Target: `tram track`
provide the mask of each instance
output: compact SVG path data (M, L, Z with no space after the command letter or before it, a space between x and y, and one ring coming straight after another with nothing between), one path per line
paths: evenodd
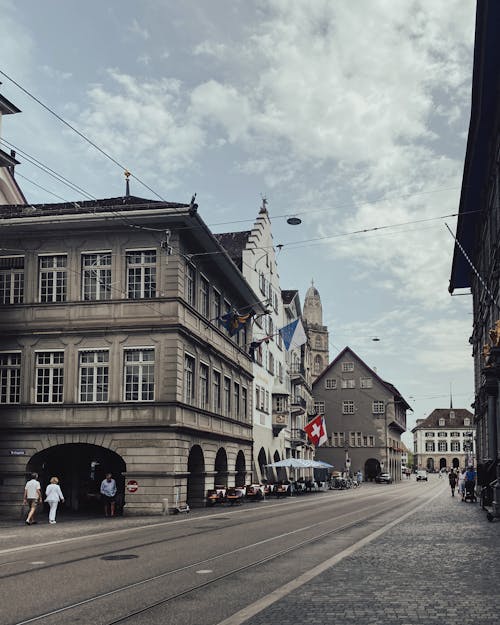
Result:
M111 620L103 621L101 625L115 625L129 621L134 618L181 598L216 584L230 577L255 568L299 550L311 544L320 542L326 538L336 535L366 524L407 506L416 500L414 495L408 494L403 501L399 500L396 504L388 506L387 502L382 502L374 506L377 510L368 515L364 509L361 518L359 510L348 512L341 516L348 516L357 515L355 519L298 541L255 560L236 567L232 567L220 574L197 584L192 584L185 588L147 604L139 609L130 611ZM157 581L204 565L208 565L223 558L235 557L238 553L294 535L309 531L336 519L330 518L301 528L248 545L185 565L111 590L96 596L64 606L52 611L18 622L12 625L27 625L31 623L41 623L62 614L68 615L90 605L127 592L144 587ZM419 497L413 508L419 507L421 502Z

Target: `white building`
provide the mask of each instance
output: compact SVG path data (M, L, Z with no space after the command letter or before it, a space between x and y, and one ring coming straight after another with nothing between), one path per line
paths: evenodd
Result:
M414 441L414 463L417 468L427 469L429 471L435 471L445 468L463 468L473 463L474 444L473 421L473 415L468 409L436 409L425 419L419 419L416 426L412 430Z

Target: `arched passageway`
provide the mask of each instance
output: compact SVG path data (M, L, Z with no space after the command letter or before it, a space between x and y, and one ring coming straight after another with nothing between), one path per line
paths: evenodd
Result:
M453 469L458 469L460 465L459 460L459 459L455 457L452 461L452 465Z
M203 507L205 504L205 464L203 452L199 445L194 445L191 449L188 458L188 469L189 475L187 481L187 502L189 506L193 508L198 507Z
M381 468L380 463L377 459L373 458L369 458L365 463L364 468L364 472L365 480L370 481L374 480L377 475L381 473Z
M447 467L447 462L446 458L441 458L439 462L439 466L440 470Z
M224 448L220 448L217 453L215 460L215 464L214 469L216 473L215 478L215 485L227 487L228 471L227 455Z
M434 460L433 458L428 458L427 460L427 464L426 464L428 472L433 472L434 470Z
M246 465L244 453L240 450L237 455L235 467L236 474L235 477L235 486L244 486L246 479Z
M108 472L112 473L117 485L117 511L121 512L125 503L124 474L126 470L126 465L123 459L117 453L100 446L82 443L73 443L54 446L37 453L30 460L27 465L27 472L38 472L43 494L51 477L58 476L62 491L65 497L65 503L60 508L62 512L67 511L82 513L102 513L100 498L100 484Z
M286 469L283 467L278 467L276 468L277 480L283 482L287 480L287 476ZM275 451L273 459L273 462L279 462L281 459L278 451Z
M258 457L259 473L260 471L261 480L268 480L268 467L265 466L268 464L265 449L262 447L259 452ZM272 476L271 479L272 481Z

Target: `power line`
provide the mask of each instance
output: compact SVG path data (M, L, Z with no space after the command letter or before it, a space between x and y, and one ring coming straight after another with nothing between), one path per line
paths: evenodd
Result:
M67 200L58 195L42 186L36 182L19 173L20 172L16 172L16 178L20 177L30 183L53 196L65 202L67 202Z

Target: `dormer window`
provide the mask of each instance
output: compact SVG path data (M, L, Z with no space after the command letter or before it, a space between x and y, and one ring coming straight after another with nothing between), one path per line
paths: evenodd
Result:
M439 421L439 426L441 427L445 426L445 420L444 418L440 418Z
M465 419L464 417L464 426L470 426L471 422L470 424L470 418L466 417Z

